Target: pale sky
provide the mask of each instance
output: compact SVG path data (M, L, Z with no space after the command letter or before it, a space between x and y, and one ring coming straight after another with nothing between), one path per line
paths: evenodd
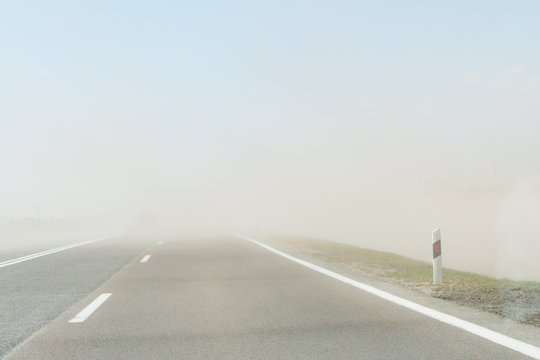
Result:
M343 200L354 186L395 185L433 183L461 187L509 186L524 178L540 176L540 2L536 1L230 1L44 1L5 1L0 4L0 147L0 218L36 216L70 216L82 210L93 213L157 206L163 200L207 204L237 197L230 194L248 190L248 205L272 189L288 201L304 201L311 192L334 194L336 188L344 189L337 197Z

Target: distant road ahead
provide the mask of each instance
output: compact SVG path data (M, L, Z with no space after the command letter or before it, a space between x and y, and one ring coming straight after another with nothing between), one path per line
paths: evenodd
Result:
M226 239L155 243L145 251L134 245L121 244L108 250L82 246L55 274L43 274L42 279L52 276L62 282L67 281L58 274L72 270L71 285L58 289L54 283L29 278L23 269L11 275L29 283L25 286L43 290L51 289L51 297L64 297L92 272L102 273L100 280L108 276L107 266L116 267L128 258L134 259L89 296L81 296L81 300L16 349L8 358L15 359L313 359L528 359L524 355L451 326L386 301L287 260L245 240L231 238ZM20 303L18 312L24 314L26 323L41 311L31 307L48 306L44 294L40 302L34 302L24 310L25 300L11 299ZM34 264L30 274L45 268L51 271L60 260L51 257L44 264ZM100 252L104 259L87 262L83 260L95 257Z

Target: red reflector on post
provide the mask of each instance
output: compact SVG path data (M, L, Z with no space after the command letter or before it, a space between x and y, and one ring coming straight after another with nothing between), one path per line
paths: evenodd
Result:
M435 258L441 255L441 240L439 240L434 243L433 244L433 258Z

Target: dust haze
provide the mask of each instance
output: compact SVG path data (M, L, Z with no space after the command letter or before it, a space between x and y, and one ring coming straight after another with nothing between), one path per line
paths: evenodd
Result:
M303 235L388 251L427 261L431 259L431 231L442 228L443 266L499 277L540 281L540 126L540 72L537 55L531 54L525 38L522 49L510 38L499 37L496 26L478 32L475 44L460 43L470 36L439 29L434 33L459 40L436 43L430 53L422 50L433 29L423 23L416 24L422 31L393 43L393 37L372 35L379 27L356 29L363 22L346 16L352 9L336 8L336 20L310 6L310 17L303 17L305 7L286 11L260 9L232 23L217 15L208 20L203 9L193 10L204 31L196 32L199 23L167 19L147 27L132 25L127 14L122 25L139 35L116 29L106 12L92 15L106 23L110 32L102 38L71 23L52 26L51 34L35 30L35 41L20 40L8 65L0 102L0 235L3 248L21 244L123 231L178 238L206 233L285 234ZM69 40L78 33L88 42L42 42L44 38ZM24 60L22 48L40 55L40 61ZM63 54L44 47L44 43L66 50ZM279 17L283 29L269 31ZM179 36L165 44L164 36L171 33ZM413 26L392 20L387 26ZM514 57L503 56L511 45ZM480 20L473 16L464 29ZM488 40L498 41L492 49ZM47 21L45 15L34 21Z
M70 226L78 231L80 237L107 231L141 231L158 236L190 236L209 233L227 236L234 232L253 234L289 234L310 236L393 252L428 261L431 255L430 236L435 227L442 227L445 266L501 277L539 280L537 256L540 252L540 232L537 225L540 214L540 183L538 177L508 174L502 162L497 163L497 175L492 164L470 151L470 168L448 154L445 159L427 144L425 149L417 148L422 139L415 139L413 144L401 143L398 134L369 138L360 131L351 134L323 135L316 141L308 142L302 139L277 138L263 145L237 140L236 149L215 149L215 139L206 139L213 152L168 154L169 163L158 153L156 144L129 144L126 138L121 154L85 147L84 155L70 154L71 159L54 174L45 171L31 183L40 189L38 193L6 191L3 197L12 201L2 203L5 239L32 233L25 240L65 236L32 224L32 220L56 224L60 230ZM12 229L24 228L25 222L36 231L17 232ZM37 164L29 163L24 166L32 169ZM458 149L455 156L459 156L464 149ZM485 166L474 167L475 161Z

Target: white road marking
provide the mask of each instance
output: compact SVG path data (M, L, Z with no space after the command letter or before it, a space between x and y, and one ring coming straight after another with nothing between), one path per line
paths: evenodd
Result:
M140 262L143 263L148 261L151 256L152 255L147 255L143 257Z
M69 323L79 323L83 322L113 294L109 293L104 293L100 295L96 298L96 299L69 321Z
M12 265L44 256L77 247L104 240L116 237L123 235L124 234L115 234L117 235L112 235L98 238L69 245L64 246L44 251L13 259L1 262L0 263L0 268Z
M274 253L299 264L367 292L386 300L414 311L471 333L536 359L540 360L540 348L535 346L507 336L472 323L413 302L352 279L295 257L276 249L256 240L240 235L236 235L241 238L256 244Z
M161 245L163 244L163 241L160 241L156 244Z

